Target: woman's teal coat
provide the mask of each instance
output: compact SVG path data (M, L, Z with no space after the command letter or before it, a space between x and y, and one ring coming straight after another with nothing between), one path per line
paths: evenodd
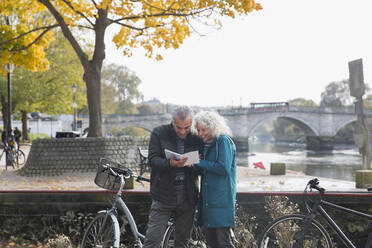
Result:
M235 223L234 220L235 212L236 190L236 150L235 145L229 137L225 135L220 135L208 150L203 152L203 158L197 166L203 169L203 173L201 183L201 196L202 200L201 205L201 215L203 224L208 228L221 227L233 227Z

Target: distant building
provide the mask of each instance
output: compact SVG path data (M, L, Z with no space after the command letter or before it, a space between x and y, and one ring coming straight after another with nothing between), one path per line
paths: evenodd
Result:
M163 104L158 99L154 97L153 99L146 101L142 102L142 104L143 104L153 105L151 106L156 105Z

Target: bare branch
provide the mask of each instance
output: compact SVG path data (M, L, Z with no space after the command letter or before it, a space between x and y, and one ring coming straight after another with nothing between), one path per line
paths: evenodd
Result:
M159 24L155 26L141 27L136 27L132 25L127 25L129 24L122 23L118 21L109 19L109 20L111 24L113 23L126 27L130 29L133 29L139 31L143 31L150 28L153 28L165 26L165 24Z
M80 25L77 25L77 27L91 30L94 30L94 28L92 27Z
M86 16L81 12L80 11L76 11L69 1L63 0L64 3L70 7L73 11L77 13L85 19L90 25L94 26L94 24L90 21L88 17Z
M200 36L202 36L200 37L206 36L202 34L197 31L189 21L189 20L186 16L185 18L186 20L189 25L193 31L194 32Z
M113 20L113 22L118 23L121 21L126 20L142 19L146 18L155 17L164 17L171 16L184 17L193 16L204 12L208 10L212 10L213 8L211 7L209 8L201 9L197 11L183 14L184 13L166 12L160 13L147 15L143 15L124 17L119 19Z
M93 0L91 0L95 7L97 8L97 3Z

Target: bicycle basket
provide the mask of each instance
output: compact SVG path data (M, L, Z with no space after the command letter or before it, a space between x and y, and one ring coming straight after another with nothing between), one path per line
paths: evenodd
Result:
M129 174L129 172L127 168L125 168L121 167L121 165L113 161L106 159L101 159L99 164L97 170L96 176L94 181L96 185L102 188L109 190L119 190L120 188L120 177L118 176L114 176L107 167L113 169L116 173L118 168L122 171L126 171L127 172L122 174L124 174L124 184L126 178Z

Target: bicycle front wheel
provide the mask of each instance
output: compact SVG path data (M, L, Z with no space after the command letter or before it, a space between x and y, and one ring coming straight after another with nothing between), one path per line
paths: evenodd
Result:
M81 244L81 248L118 248L120 240L120 234L118 222L115 216L111 214L103 213L99 213L92 221L89 225L85 233Z
M292 248L296 247L307 248L332 248L332 243L329 234L321 224L314 219L309 225L307 216L298 214L291 215L283 216L275 220L268 225L265 230L259 246L261 248L272 248L281 247Z
M17 150L16 154L15 158L16 156L16 161L17 167L20 165L24 165L26 159L25 158L25 153L21 150Z
M191 236L188 243L188 248L207 248L206 243L203 235L200 229L200 228L195 225L193 225ZM175 237L174 235L175 231L174 224L171 224L166 230L163 240L162 244L162 248L171 248L175 247L175 242L174 244Z

